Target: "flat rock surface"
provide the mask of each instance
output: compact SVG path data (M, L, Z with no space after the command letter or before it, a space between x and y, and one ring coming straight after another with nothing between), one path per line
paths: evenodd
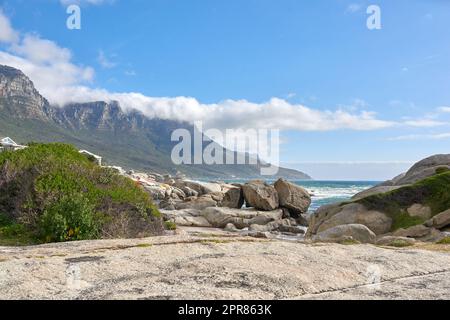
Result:
M193 229L179 235L133 240L90 241L17 248L0 248L0 299L362 299L450 299L450 251L448 246L417 247L400 249L390 249L367 245L307 244L300 242L244 238L213 230Z

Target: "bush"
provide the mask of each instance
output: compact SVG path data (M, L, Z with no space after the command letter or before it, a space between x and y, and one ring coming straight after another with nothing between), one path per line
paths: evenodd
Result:
M39 228L40 238L47 242L94 239L98 237L101 225L99 217L96 217L95 208L91 205L87 199L78 194L78 195L67 196L60 199L56 202L51 204L43 213L39 220Z
M409 242L404 240L398 239L399 240L394 240L389 246L393 247L402 248L413 246L413 244Z
M450 171L450 169L447 167L440 167L436 169L436 174L439 175Z
M9 245L24 245L33 243L33 240L30 235L25 226L21 224L15 223L9 218L4 214L0 213L0 246Z
M165 229L168 230L172 230L172 231L177 229L177 226L174 222L170 221L166 221L165 224Z
M103 168L92 162L71 145L57 144L32 144L26 149L14 152L0 152L0 212L6 213L6 218L25 227L38 242L63 241L124 237L141 237L159 234L164 230L159 212L146 192L133 181L108 168Z

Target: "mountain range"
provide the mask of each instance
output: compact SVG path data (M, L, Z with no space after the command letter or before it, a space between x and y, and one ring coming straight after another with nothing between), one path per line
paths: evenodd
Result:
M260 177L260 167L265 164L261 162L257 165L174 165L171 160L171 152L176 142L171 142L171 134L175 129L184 128L193 133L195 129L192 124L147 117L139 111L132 111L124 112L118 102L94 101L96 102L68 104L62 107L52 105L38 92L33 83L22 71L8 66L0 66L0 136L8 136L23 144L30 142L64 142L73 144L81 149L85 149L102 156L106 164L121 166L127 169L143 170L167 174L181 173L193 178L228 179L247 179ZM291 169L281 168L274 178L283 177L289 179L311 179L307 174Z

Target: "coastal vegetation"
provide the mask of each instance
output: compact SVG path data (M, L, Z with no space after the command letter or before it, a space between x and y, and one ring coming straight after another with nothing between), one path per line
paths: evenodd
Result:
M79 153L77 149L70 145L57 143L50 144L31 144L24 150L0 153L0 244L25 244L111 238L141 237L160 234L164 228L160 214L147 192L132 180L120 175L112 169L101 167L87 157Z
M419 217L413 217L407 213L407 209L414 204L421 204L430 208L432 217L450 208L450 188L447 187L450 185L450 172L447 168L437 169L435 175L422 180L412 185L406 186L396 190L385 193L381 193L370 196L357 201L365 206L369 210L374 210L382 212L386 214L393 219L392 232L402 228L404 229L424 223L427 219Z

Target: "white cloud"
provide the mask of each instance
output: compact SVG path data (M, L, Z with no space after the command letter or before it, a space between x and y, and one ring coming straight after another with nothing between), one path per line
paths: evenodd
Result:
M109 69L113 68L117 65L116 63L111 61L105 54L103 50L100 50L97 59L98 63L103 67L101 68Z
M30 34L26 34L23 38L20 43L16 43L10 47L10 51L34 63L39 64L52 64L64 62L69 62L73 58L69 49L59 47L56 43L45 39L41 39L38 35Z
M156 117L165 119L192 122L203 121L205 128L262 128L271 129L311 131L323 131L344 129L357 130L374 130L391 126L395 123L378 119L375 113L362 110L352 112L341 109L335 110L318 110L299 104L293 104L283 99L273 98L263 103L255 103L245 100L227 100L213 104L203 104L193 97L149 97L139 93L115 93L99 88L92 88L88 86L93 80L94 72L92 68L78 65L72 62L72 55L70 50L58 46L55 42L44 39L34 34L26 34L17 42L0 52L0 64L8 65L18 68L31 78L38 90L53 104L63 105L72 102L85 102L101 100L107 101L118 100L125 110L137 109L149 117Z
M404 124L413 127L434 127L446 125L447 123L430 119L419 119L417 120L409 120L404 122Z
M42 39L39 35L30 33L22 35L12 28L10 21L0 10L0 37L6 45L8 49L0 51L0 63L19 68L33 80L42 85L44 94L49 93L61 86L73 85L84 82L89 82L93 80L94 72L93 68L78 66L72 63L72 55L70 50L59 46L54 42L46 39ZM5 32L5 26L8 30Z
M190 97L150 97L137 93L112 93L102 89L92 89L85 86L70 86L59 89L49 96L50 100L56 103L62 104L70 102L86 102L100 100L110 101L117 100L125 110L137 109L149 117L190 122L203 121L205 127L226 128L258 128L310 131L325 131L342 129L361 130L371 130L385 128L393 125L393 123L377 119L373 113L364 111L356 114L349 113L341 110L333 111L320 111L301 105L295 105L281 99L273 98L264 103L258 104L243 100L228 100L215 104L202 104L197 99Z
M450 107L444 106L443 107L439 107L438 110L438 112L443 113L450 113Z
M13 43L17 41L19 37L19 34L12 27L9 19L5 16L3 12L0 7L0 42L7 43Z
M46 39L42 39L39 35L30 33L22 35L13 28L8 17L0 10L0 42L2 42L7 46L6 50L0 50L0 64L12 66L21 70L31 78L44 96L50 96L61 88L79 85L79 84L92 82L94 75L94 69L87 67L77 65L72 62L72 55L69 49L63 48L54 42ZM87 0L92 4L99 4L104 1L94 0ZM66 1L70 3L74 1Z
M90 67L85 67L77 65L72 62L72 55L69 49L60 47L54 42L49 40L43 39L37 34L27 34L20 36L17 32L18 36L17 42L9 44L7 50L0 50L0 64L12 66L21 70L32 79L36 86L45 97L50 97L62 88L90 83L94 77L94 70Z

